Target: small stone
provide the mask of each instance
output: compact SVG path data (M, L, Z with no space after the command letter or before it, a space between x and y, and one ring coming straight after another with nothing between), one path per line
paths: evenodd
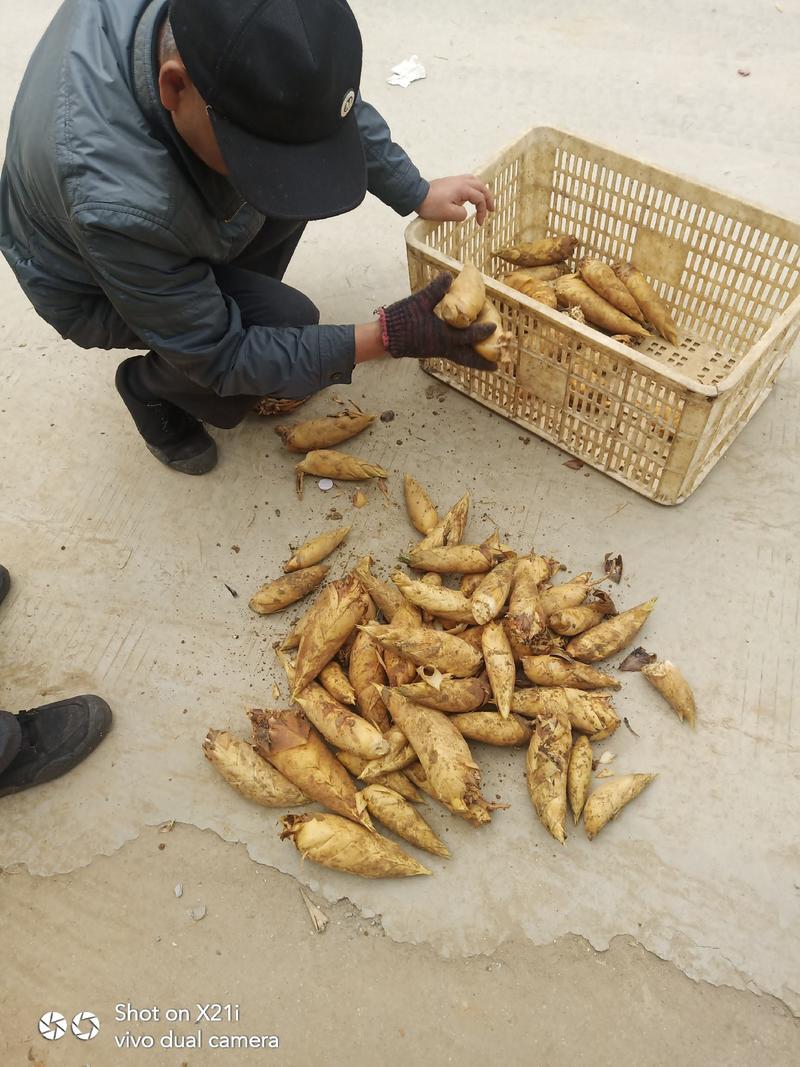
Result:
M392 422L395 418L395 412L391 410L385 410L380 416L380 420L385 423Z
M323 478L318 482L318 486L321 491L326 492L333 488L334 484L332 480L328 478Z
M174 893L176 898L181 898L183 894L183 887L182 883L177 883L174 888Z

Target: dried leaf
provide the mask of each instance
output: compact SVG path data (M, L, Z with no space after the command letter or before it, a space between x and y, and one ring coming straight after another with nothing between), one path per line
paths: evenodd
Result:
M279 687L277 683L273 683L272 693L273 699L278 702L281 698L281 692Z
M615 605L609 594L602 590L595 589L592 594L592 600L588 602L591 606L600 605L606 610L608 615L615 615L618 613Z
M617 584L620 582L623 571L623 559L621 554L607 553L604 558L604 571L608 578Z
M301 887L299 891L309 913L315 933L323 933L330 919L327 916L308 896Z
M301 746L307 743L310 733L310 725L304 715L299 712L265 712L254 708L248 713L254 724L258 723L259 727L266 727L269 751L277 753Z
M574 458L570 460L563 463L563 465L569 469L574 470L580 470L585 464L580 459Z
M167 833L171 832L174 827L175 823L174 819L166 821L159 826L159 833Z
M657 657L655 654L650 654L641 646L633 650L620 664L618 669L625 672L632 671L639 671L645 666L656 661Z
M598 779L609 778L615 776L615 772L608 768L604 768L595 775Z
M360 509L367 505L368 499L366 495L361 490L357 490L352 497L352 505Z

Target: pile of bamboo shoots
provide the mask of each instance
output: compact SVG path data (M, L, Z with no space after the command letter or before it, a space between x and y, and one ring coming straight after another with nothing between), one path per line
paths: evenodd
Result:
M384 581L373 573L371 557L365 556L342 578L329 582L276 648L291 692L291 708L250 710L251 740L212 728L203 745L206 755L228 782L248 798L268 807L298 807L315 802L324 810L285 815L281 837L290 838L304 857L329 867L369 877L408 876L432 872L376 828L376 822L407 843L441 858L450 856L447 847L417 809L425 794L476 827L490 822L499 805L481 795L481 768L471 745L526 747L527 782L532 804L543 827L560 843L567 837L567 804L590 840L653 780L653 773L611 774L609 752L596 759L592 745L610 737L621 724L611 696L621 681L599 665L632 644L654 608L655 598L620 612L602 585L621 576L621 557L597 580L588 571L556 583L561 564L534 551L520 556L494 533L478 544L464 541L471 499L463 495L441 519L423 486L406 474L405 497L410 520L422 537L399 558L409 566ZM321 560L343 542L349 530L337 529L305 543L284 567L288 575L257 593L250 605L259 613L287 606L286 581L305 574L305 585L319 585ZM695 707L691 689L675 665L637 648L621 667L642 672L680 718L694 725ZM593 768L604 781L592 789Z
M597 257L587 256L577 259L575 272L569 272L565 261L574 256L578 243L574 237L559 236L499 249L493 254L515 267L512 272L501 275L500 280L517 291L554 309L562 308L578 319L611 335L615 340L631 345L650 337L649 326L672 345L678 344L678 334L670 311L639 269L628 263L607 263Z

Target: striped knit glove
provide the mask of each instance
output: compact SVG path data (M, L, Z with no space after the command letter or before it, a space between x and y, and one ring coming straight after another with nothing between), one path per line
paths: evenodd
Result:
M424 289L411 296L379 310L384 348L394 357L429 358L444 358L458 364L480 370L496 370L495 364L480 358L472 346L490 336L496 327L490 323L475 324L463 329L450 326L434 315L433 310L451 286L452 278L448 273L441 273Z

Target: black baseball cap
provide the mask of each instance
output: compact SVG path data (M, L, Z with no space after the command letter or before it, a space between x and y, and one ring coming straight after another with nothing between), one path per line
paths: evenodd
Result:
M262 214L277 218L308 220L330 217L354 209L365 198L367 178L365 158L354 107L360 83L363 44L354 15L345 0L170 0L169 16L178 51L194 84L206 104L231 181L240 194Z

